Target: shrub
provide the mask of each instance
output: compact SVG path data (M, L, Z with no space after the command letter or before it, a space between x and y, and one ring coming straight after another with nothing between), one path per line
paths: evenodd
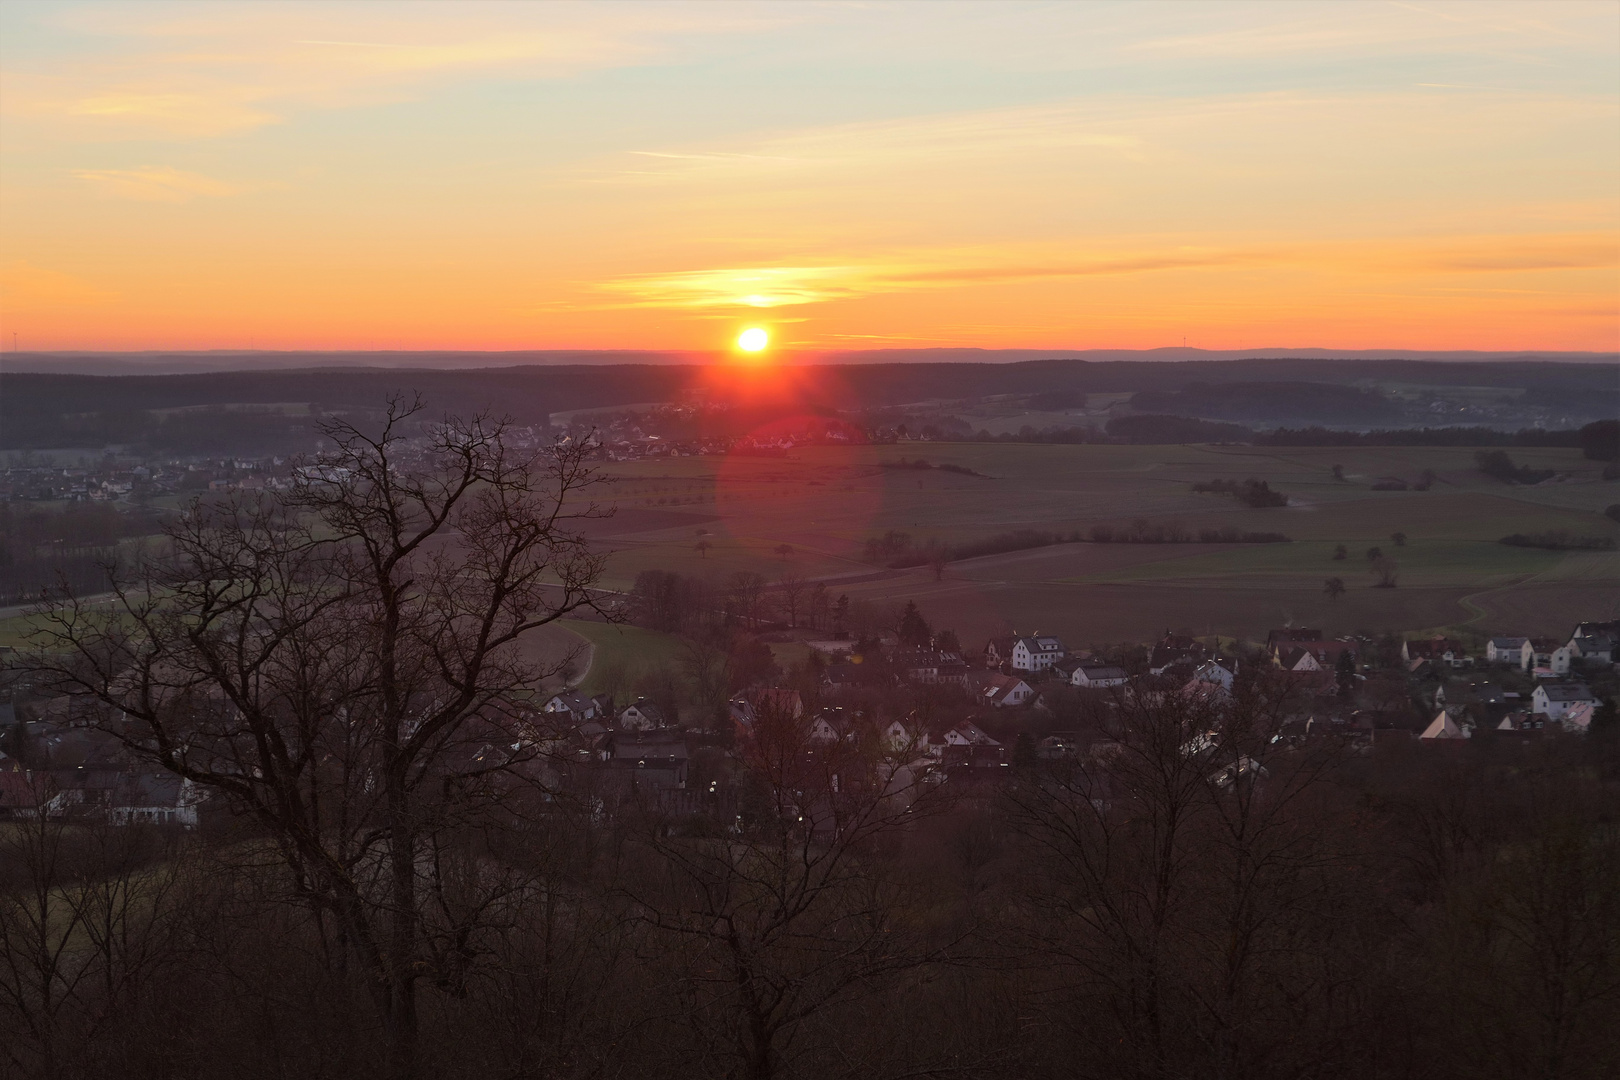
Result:
M1475 456L1479 469L1487 475L1505 483L1535 484L1551 478L1556 474L1554 470L1538 470L1515 465L1504 450L1478 451Z
M1511 546L1557 550L1616 550L1616 541L1609 537L1576 537L1564 529L1534 534L1512 534L1501 539L1500 543Z

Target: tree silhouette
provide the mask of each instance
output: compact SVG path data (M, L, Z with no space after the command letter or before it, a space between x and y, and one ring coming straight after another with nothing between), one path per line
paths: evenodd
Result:
M512 867L464 878L461 861L444 853L451 840L500 815L505 786L474 760L477 746L492 742L512 748L502 765L536 755L544 738L518 696L568 666L573 656L536 667L517 651L520 636L594 603L603 562L578 530L579 519L600 513L582 494L596 481L585 442L523 452L508 444L506 421L445 419L417 447L405 445L424 405L395 398L375 434L338 419L320 427L337 449L299 469L285 495L195 503L167 528L164 546L130 576L114 579L114 601L91 603L72 595L43 615L35 666L56 690L74 696L130 754L215 793L262 831L285 872L291 893L336 927L338 942L376 1008L386 1047L385 1073L399 1080L418 1074L418 985L425 980L453 991L466 986L492 920L504 917L501 897L513 895Z
M1324 584L1324 592L1330 599L1335 600L1342 596L1346 589L1345 584L1341 578L1337 577L1327 578Z

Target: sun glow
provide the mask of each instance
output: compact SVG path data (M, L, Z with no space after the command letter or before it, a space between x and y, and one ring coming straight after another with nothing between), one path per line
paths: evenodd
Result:
M758 353L765 349L769 341L769 334L763 329L755 327L744 330L737 340L737 345L741 350L751 353Z

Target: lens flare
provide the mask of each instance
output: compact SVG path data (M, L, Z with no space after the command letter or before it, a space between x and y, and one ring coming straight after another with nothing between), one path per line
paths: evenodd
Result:
M765 330L757 327L747 329L737 338L737 346L745 352L759 352L766 348L769 341L769 336Z

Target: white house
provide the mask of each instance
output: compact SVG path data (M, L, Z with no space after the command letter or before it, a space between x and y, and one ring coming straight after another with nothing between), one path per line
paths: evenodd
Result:
M1526 653L1527 659L1523 667L1539 677L1558 676L1569 674L1572 653L1568 643L1560 645L1556 639L1534 638L1529 641Z
M1620 645L1620 621L1608 622L1585 622L1577 625L1568 644L1572 658L1613 661L1617 645Z
M995 675L986 681L982 696L983 700L995 707L1017 706L1027 703L1033 696L1034 692L1028 684L1016 676L1004 675Z
M1581 659L1587 661L1613 661L1620 638L1616 634L1605 632L1593 632L1573 636L1567 646L1573 659Z
M617 726L628 731L648 731L665 727L666 720L660 708L644 698L640 698L620 712Z
M1000 747L1000 743L969 721L963 721L946 732L944 736L944 744L948 746L973 746Z
M1500 637L1490 639L1487 644L1486 655L1489 663L1507 663L1523 667L1524 663L1523 655L1529 639L1525 637Z
M1597 700L1585 685L1577 682L1539 684L1532 695L1532 708L1534 712L1545 714L1550 720L1562 721L1574 706L1581 705L1595 705Z
M1059 638L1037 635L1029 637L1020 637L1015 640L1011 651L1010 664L1016 670L1032 672L1044 671L1066 655L1067 651Z
M598 718L601 714L599 703L586 695L576 692L562 692L554 695L546 701L542 708L542 712L551 718L567 718L576 723Z
M895 719L882 729L880 736L885 750L890 754L911 753L927 753L930 749L928 735L926 731L908 725L900 719Z
M198 805L203 801L204 793L190 780L166 774L151 773L129 777L114 790L106 809L108 821L116 825L137 823L172 824L193 828L198 824Z
M1103 688L1122 685L1128 681L1128 675L1124 670L1116 666L1091 664L1082 664L1075 667L1071 679L1071 684L1077 687L1094 688Z

